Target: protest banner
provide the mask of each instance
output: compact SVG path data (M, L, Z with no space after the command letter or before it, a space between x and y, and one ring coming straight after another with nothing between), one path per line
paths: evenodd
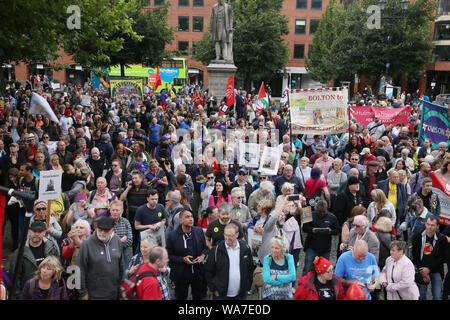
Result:
M432 191L438 196L440 204L441 209L439 218L440 224L446 225L450 225L450 183L442 178L443 177L435 172L431 172L429 176L432 180Z
M291 119L291 128L293 134L335 134L344 132L348 130L348 109L347 105L348 95L348 88L341 90L315 90L293 91L289 94L289 100Z
M273 148L266 146L265 145L261 158L259 170L260 171L262 175L272 176L277 175L278 170L279 166L280 156L279 149L277 148Z
M380 120L386 127L391 124L396 125L397 123L401 123L406 126L408 122L409 118L411 114L411 107L409 106L398 108L366 107L368 106L354 106L350 108L351 119L352 118L356 119L358 124L361 124L367 127L369 123L373 121L375 116L380 116Z
M143 78L133 78L127 77L125 78L113 78L115 79L110 78L110 84L111 96L114 101L118 101L124 98L131 99L129 98L136 99L140 104L143 99L143 91L144 83Z
M431 103L427 101L423 101L422 111L421 116L421 126L419 136L419 144L422 145L427 138L431 139L432 143L432 148L437 149L440 142L444 142L448 143L450 136L449 122L448 107L441 106Z

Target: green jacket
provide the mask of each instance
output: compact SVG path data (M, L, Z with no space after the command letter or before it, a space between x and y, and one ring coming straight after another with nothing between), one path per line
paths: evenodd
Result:
M13 294L14 299L19 299L23 288L27 280L29 280L35 276L35 273L38 269L35 258L29 246L29 242L27 241L24 248L24 252L21 266L19 267L18 272L17 284L15 290ZM51 255L59 257L59 251L55 244L51 241L45 238L43 239L44 245L45 258ZM16 249L13 254L9 257L7 262L6 269L9 275L13 276L16 261L18 252L19 249Z

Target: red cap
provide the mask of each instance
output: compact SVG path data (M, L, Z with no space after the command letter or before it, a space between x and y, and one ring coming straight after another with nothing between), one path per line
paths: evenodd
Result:
M77 115L76 118L77 120L81 120L82 119L81 115Z
M319 257L314 260L315 270L317 273L318 274L324 274L331 265L332 265L331 262L326 259L322 257Z
M66 109L65 112L66 115L70 115L71 114L71 110L70 109Z

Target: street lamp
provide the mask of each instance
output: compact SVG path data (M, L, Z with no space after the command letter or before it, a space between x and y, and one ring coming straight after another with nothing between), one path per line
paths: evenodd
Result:
M389 31L387 39L388 41L388 49L386 63L386 71L385 73L386 83L388 83L388 77L390 65L390 58L391 44L392 32L394 21L404 19L406 11L409 5L409 0L401 0L401 5L402 13L399 17L395 15L395 4L391 4L390 12L386 13L385 8L386 10L387 0L379 0L379 4L381 11L382 15L381 19L389 21ZM391 0L394 1L396 0Z

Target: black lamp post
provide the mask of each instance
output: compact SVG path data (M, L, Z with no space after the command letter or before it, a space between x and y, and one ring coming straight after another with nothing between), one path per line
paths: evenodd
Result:
M399 17L395 15L395 6L393 3L390 7L390 12L385 12L387 1L385 0L379 0L379 4L381 11L382 15L381 19L389 21L389 31L387 39L388 41L388 47L386 63L386 70L385 72L386 84L388 83L387 79L388 79L389 70L390 66L390 58L391 44L392 32L394 21L404 19L406 11L409 5L409 0L401 0L401 5L402 13Z

